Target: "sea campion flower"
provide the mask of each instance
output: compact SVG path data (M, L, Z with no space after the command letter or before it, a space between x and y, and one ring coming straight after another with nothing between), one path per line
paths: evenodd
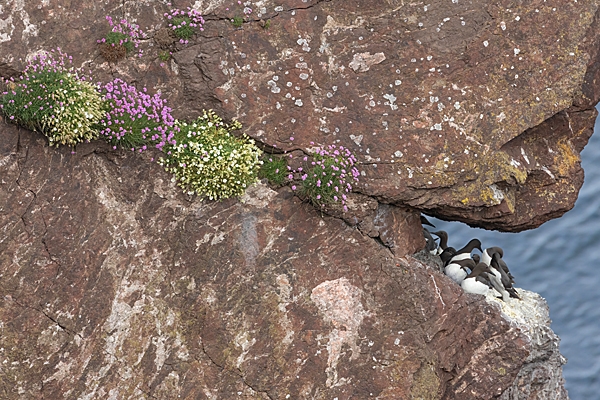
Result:
M96 87L80 70L72 67L72 57L57 48L45 53L38 54L28 63L23 74L18 81L11 80L6 83L10 90L2 93L0 100L0 112L6 116L12 122L32 130L40 132L47 136L50 145L64 144L73 146L78 143L96 138L98 134L95 128L103 113L104 102Z
M159 164L165 167L167 171L173 173L176 183L189 193L194 193L212 200L217 200L242 195L248 186L257 181L258 170L261 164L260 157L262 153L260 149L256 147L253 140L244 135L237 137L231 135L231 131L241 128L241 124L237 121L230 125L225 124L213 111L205 111L203 115L192 123L177 122L178 131L175 137L175 144L167 144L163 150L167 154L158 160Z

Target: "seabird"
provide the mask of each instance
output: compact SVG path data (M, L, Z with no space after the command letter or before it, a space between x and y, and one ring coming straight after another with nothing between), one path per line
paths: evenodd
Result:
M425 238L426 242L426 249L433 255L437 255L437 250L438 246L431 234L426 228L423 228L423 234Z
M475 267L471 273L462 281L461 286L466 293L470 293L486 295L491 289L491 284L487 278L486 273L491 273L490 269L485 263L479 262Z
M450 259L449 263L457 261L471 258L471 252L475 249L479 249L481 252L481 243L479 239L471 239L469 243L462 248L458 250L456 250L456 254Z
M507 274L513 284L514 282L514 278L510 272L506 263L502 258L503 256L503 252L502 248L496 246L494 247L486 248L482 253L482 261L487 265L491 265L492 257L493 259L494 254L498 254L498 264L501 269Z
M420 220L422 225L427 225L435 228L435 227L425 216L421 215L420 216Z
M466 278L468 274L466 268L473 270L476 265L474 261L471 258L467 259L449 263L444 269L444 273L458 284L460 285L465 278Z
M510 297L521 299L517 292L515 288L513 288L512 283L515 281L505 272L500 263L504 261L500 258L500 254L496 252L493 255L491 263L490 268L495 275L500 277L500 280L506 291L509 293Z
M451 258L455 256L457 252L455 248L451 247L446 247L448 248L444 249L440 255L440 257L445 266L446 265L447 265Z
M491 263L492 257L494 253L499 253L500 257L503 257L503 252L502 248L495 246L493 247L487 248L483 251L482 252L482 257L481 262L482 262L489 266Z
M437 249L437 254L440 255L448 246L448 236L447 232L443 231L437 231L435 232L430 232L433 234L439 237L440 241L439 245Z
M506 289L501 280L501 276L499 272L494 268L488 266L489 272L481 273L487 277L492 286L497 292L501 294L502 300L506 302L509 300L510 296L509 292ZM481 261L479 265L484 264Z

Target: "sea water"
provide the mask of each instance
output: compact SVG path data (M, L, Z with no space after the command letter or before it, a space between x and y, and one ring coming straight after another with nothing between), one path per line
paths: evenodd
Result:
M541 294L549 303L552 328L561 338L560 350L569 362L562 368L571 400L581 400L600 399L600 123L597 119L594 133L581 155L585 176L584 183L574 208L559 218L548 222L536 229L518 233L503 233L473 228L461 223L452 223L430 218L437 228L449 233L449 246L460 248L473 238L480 238L483 248L497 246L504 248L504 258L515 278L515 286Z

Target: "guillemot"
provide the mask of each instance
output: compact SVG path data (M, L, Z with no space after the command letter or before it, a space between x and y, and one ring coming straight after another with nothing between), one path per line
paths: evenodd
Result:
M426 228L423 228L423 234L425 238L426 242L426 247L425 247L429 253L433 255L437 255L437 250L438 246L431 234Z
M500 263L504 261L501 259L500 254L496 252L493 255L491 263L490 268L495 275L500 277L500 280L506 291L509 293L510 297L521 299L517 292L513 286L514 280L505 272Z
M491 289L491 284L487 278L486 273L491 273L490 269L485 263L479 262L468 276L462 281L461 286L466 293L470 293L486 295Z
M442 230L441 231L431 232L432 234L437 236L440 238L440 242L438 247L437 250L437 254L440 255L448 246L448 233Z
M434 226L425 216L421 215L420 216L420 220L422 225L427 225L435 228L435 224Z
M494 247L486 248L482 253L482 261L487 265L491 265L492 257L493 259L494 254L498 254L498 258L497 262L499 267L507 274L513 284L514 282L514 278L510 272L506 263L502 258L504 253L502 248L495 246Z
M457 252L455 248L451 247L446 247L448 248L444 249L440 255L440 257L445 266L446 265L447 265L451 258L456 255Z
M482 262L489 266L491 263L492 257L494 253L499 253L500 257L503 257L503 249L499 247L495 246L494 247L486 248L486 249L482 251L482 255L481 262Z
M488 265L489 272L482 273L482 275L486 276L494 289L502 295L502 300L506 302L509 300L510 296L509 292L506 289L501 280L500 272L496 269ZM488 266L482 262L479 263Z
M465 278L466 278L468 274L466 268L472 271L475 267L476 263L470 258L458 261L449 263L444 269L444 273L454 281L460 285Z
M449 263L462 260L471 258L471 252L475 249L482 251L481 247L481 243L479 239L471 239L464 247L456 251L455 255L450 258Z

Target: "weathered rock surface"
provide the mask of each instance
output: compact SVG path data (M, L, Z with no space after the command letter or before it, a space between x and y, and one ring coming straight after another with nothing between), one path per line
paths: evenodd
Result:
M165 26L162 14L170 8L165 1L37 2L10 0L0 3L0 76L16 76L35 52L61 46L100 81L118 77L163 93L179 118L195 117L206 107L240 119L247 133L275 151L308 151L311 141L323 145L334 142L351 148L358 156L363 174L353 214L326 216L300 201L286 187L275 192L262 184L251 189L242 201L204 202L184 196L148 155L116 153L99 142L78 146L75 156L67 149L49 149L43 137L0 122L0 398L256 398L505 399L567 398L562 385L559 348L542 309L539 321L516 321L502 315L498 306L464 293L446 277L410 256L423 247L418 211L479 226L510 231L532 228L571 209L584 178L578 156L592 131L596 102L600 99L597 2L436 1L426 4L391 1L267 1L248 3L254 10L241 29L235 29L227 19L242 14L243 6L219 0L194 2L208 20L203 33L184 45L151 38ZM151 37L143 42L144 56L110 64L100 57L95 40L107 33L106 14L138 23ZM164 63L157 56L165 47L173 51L173 59ZM173 7L186 8L190 2L173 1Z
M0 7L0 74L23 69L25 59L40 50L60 46L103 81L114 75L163 92L169 98L179 117L196 117L203 108L213 108L242 121L249 135L280 150L309 149L311 141L323 145L336 142L352 149L358 156L364 176L359 191L387 203L416 208L445 219L457 219L476 226L511 231L533 228L571 209L583 180L578 154L591 133L600 94L595 80L599 72L597 1L562 2L506 1L496 2L437 0L426 4L397 1L354 1L294 0L249 2L197 1L193 4L206 16L205 31L186 44L166 44L160 29L166 24L162 15L169 7L163 1L109 1L97 4L10 1ZM106 34L106 14L136 22L152 37L143 43L145 56L110 65L101 58L95 40ZM228 19L242 14L246 5L254 10L239 30ZM165 64L157 57L162 47L173 50L173 59ZM190 2L173 1L173 7L186 8Z
M513 323L480 296L467 295L445 275L409 256L422 246L422 239L395 246L393 251L340 219L326 216L298 200L287 187L276 192L259 183L241 201L205 202L184 197L157 164L149 162L150 154L115 153L102 143L81 145L73 156L67 148L48 148L42 136L0 123L0 367L0 398L122 398L232 398L391 399L489 399L511 390L510 399L544 398L517 394L525 388L519 382L535 375L538 386L557 382L532 371L532 359L540 360L539 354L560 359L556 345L546 348L537 331ZM405 221L404 232L422 232L418 216L389 206L378 207L372 225L381 234L400 221ZM541 364L550 373L560 377L560 365ZM547 317L539 320L539 330L550 332Z
M560 340L550 328L547 302L536 293L520 290L519 294L524 301L511 301L509 305L495 298L488 299L499 304L502 310L512 323L521 329L530 333L528 335L532 343L532 350L527 358L526 363L520 371L512 386L501 395L500 400L535 399L552 399L559 400L568 399L561 368L566 362L558 350Z

